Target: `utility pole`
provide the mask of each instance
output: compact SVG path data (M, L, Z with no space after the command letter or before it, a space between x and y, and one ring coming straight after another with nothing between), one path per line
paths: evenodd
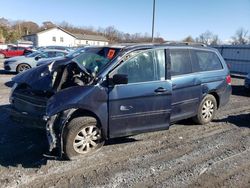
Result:
M153 13L152 26L152 42L154 42L154 29L155 15L155 0L153 0Z

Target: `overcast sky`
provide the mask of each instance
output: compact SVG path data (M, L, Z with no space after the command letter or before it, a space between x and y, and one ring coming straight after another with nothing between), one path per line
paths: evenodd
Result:
M39 24L49 20L55 23L59 23L65 21L76 26L93 26L94 28L105 27L112 25L121 31L132 33L146 33L151 34L152 14L152 5L153 0L69 0L42 0L38 1L34 0L9 0L7 1L1 1L0 12L0 17L4 17L13 20L20 20L33 21ZM200 34L208 30L218 35L220 39L225 40L230 38L238 28L242 27L250 31L250 0L156 0L155 32L167 40L180 40L189 35L195 38Z

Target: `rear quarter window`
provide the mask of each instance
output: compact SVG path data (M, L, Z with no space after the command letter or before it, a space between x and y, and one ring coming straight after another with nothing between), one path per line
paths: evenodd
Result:
M222 63L221 62L219 58L215 52L208 51L204 51L194 50L193 52L193 56L195 63L196 61L196 66L194 66L197 72L204 71L208 71L219 70L223 69Z

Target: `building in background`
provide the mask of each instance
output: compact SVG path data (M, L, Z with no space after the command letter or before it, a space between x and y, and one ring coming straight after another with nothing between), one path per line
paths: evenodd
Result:
M108 40L104 37L99 35L89 35L77 34L73 34L75 38L75 42L76 46L88 45L92 45L103 46L108 44Z
M100 46L107 45L108 41L105 37L101 36L93 35L73 34L59 27L52 27L54 28L47 29L34 34L27 35L23 36L23 40L29 41L33 42L33 45L37 47L54 45L71 47L87 45L95 45Z

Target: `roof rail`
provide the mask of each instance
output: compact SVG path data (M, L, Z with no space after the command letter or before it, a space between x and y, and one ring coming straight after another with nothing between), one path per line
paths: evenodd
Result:
M202 43L190 42L179 42L171 41L167 41L165 42L164 43L164 44L171 45L183 45L192 46L196 46L207 47L207 45Z

